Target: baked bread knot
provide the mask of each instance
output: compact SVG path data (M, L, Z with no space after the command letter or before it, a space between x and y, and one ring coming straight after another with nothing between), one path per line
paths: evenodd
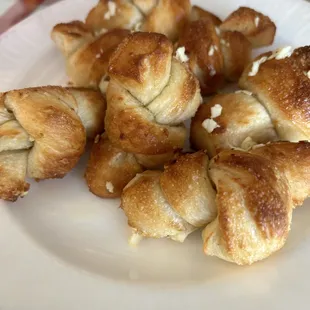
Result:
M254 145L280 140L293 142L310 141L310 47L306 46L295 50L289 47L284 48L258 56L252 63L247 66L239 82L240 87L244 89L233 93L216 95L200 107L192 121L191 128L191 143L194 149L206 149L211 157L224 149L235 148L249 149Z
M276 31L276 26L272 20L267 16L255 10L248 7L240 7L235 11L228 16L221 25L220 28L223 31L236 31L242 33L250 42L254 47L260 47L273 44Z
M310 196L310 142L293 143L287 142L276 142L247 151L231 150L226 150L218 154L210 162L203 150L193 154L184 154L171 163L166 165L164 172L158 171L147 171L136 176L125 188L122 195L121 206L127 216L129 226L134 230L130 241L133 245L143 238L169 238L181 242L195 229L206 226L203 232L203 246L205 254L218 257L227 261L242 265L247 265L266 258L283 247L287 239L291 224L293 209Z
M15 90L0 94L0 198L5 200L14 201L19 197L26 195L30 185L25 180L27 176L39 180L64 177L76 164L84 151L87 136L92 138L99 132L103 132L106 103L101 93L93 90L76 88L65 88L52 86Z
M240 9L234 12L223 22L215 15L197 6L193 6L190 17L180 35L178 43L178 47L184 47L189 60L189 66L194 73L198 77L203 95L207 95L216 92L219 88L223 86L224 81L233 82L239 79L245 67L250 61L252 49L258 46L271 44L274 37L276 28L269 18L254 10L249 8L243 8L241 16ZM272 32L266 34L266 23L274 26ZM254 26L257 40L251 35L254 30L251 32L246 32ZM238 22L232 20L235 15L239 16ZM257 20L259 20L258 26L256 27ZM243 27L237 27L240 23ZM254 38L251 42L250 38Z
M173 56L173 45L163 34L135 32L126 37L111 56L108 71L110 79L106 94L107 100L107 111L105 121L105 127L106 131L104 136L98 136L92 149L90 158L85 175L90 191L98 196L107 198L120 197L122 190L135 175L147 169L157 169L170 160L183 148L186 138L186 129L183 122L194 115L201 101L199 83L191 71Z
M91 29L82 22L78 21L72 21L74 22L57 24L52 31L51 36L56 45L65 58L66 64L66 72L71 82L74 86L96 88L100 87L101 91L105 93L108 80L108 76L107 72L109 59L111 55L119 44L130 32L124 29L113 29L109 31L103 31L99 34L95 35Z
M127 0L100 0L96 6L90 11L86 19L86 25L93 29L95 31L100 31L103 29L109 29L118 28L138 30L146 32L154 32L161 33L167 36L170 40L174 41L177 39L180 32L191 11L191 5L189 0L135 0L131 1Z
M136 32L125 38L110 58L109 67L110 82L107 91L107 100L108 104L105 122L107 135L112 143L127 152L146 155L157 155L171 152L176 149L184 147L186 132L183 122L193 116L201 102L200 90L198 81L188 68L174 57L172 43L162 34Z

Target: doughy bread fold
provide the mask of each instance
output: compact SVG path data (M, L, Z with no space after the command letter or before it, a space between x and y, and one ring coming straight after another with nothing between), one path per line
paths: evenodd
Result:
M129 225L133 230L131 241L134 245L142 238L162 238L167 237L181 242L195 229L206 226L203 232L203 246L205 254L218 257L227 261L242 265L247 265L266 258L283 247L287 239L291 224L293 208L302 204L305 199L310 196L310 142L293 143L287 142L276 142L247 151L231 150L223 150L210 161L203 151L191 154L183 154L171 163L166 165L164 172L156 171L147 171L136 176L125 188L122 195L121 206L127 216Z
M192 121L191 128L191 138L192 146L196 149L206 149L211 157L222 150L232 148L239 148L248 149L255 145L277 140L296 142L310 139L310 79L308 75L310 68L310 47L306 46L296 49L293 53L289 47L258 56L245 70L239 82L240 87L244 89L235 93L217 95L200 107ZM210 121L215 122L211 128L205 125ZM216 116L212 117L214 109L220 111Z
M18 197L26 195L30 185L26 182L26 176L39 180L51 178L62 178L74 167L82 154L86 143L86 136L92 138L104 129L104 120L106 103L101 93L93 90L77 88L65 88L53 86L40 87L9 91L0 95L0 198L14 202Z
M121 188L125 182L125 176L128 183L137 171L137 167L141 169L153 169L162 165L173 157L176 151L183 148L186 137L186 130L183 122L193 116L201 102L199 83L191 71L173 56L173 45L163 34L135 32L126 37L111 56L109 64L109 72L110 80L107 90L107 110L105 120L105 126L107 141L101 144L110 143L114 150L118 149L125 157L133 160L131 164L132 169L130 173L126 170L125 175L115 175L115 189L114 196L119 195ZM95 146L92 151L92 158L88 166L86 177L97 167L109 166L110 154L98 156L99 147ZM108 181L114 185L109 173L101 175L97 174L88 183L91 191L102 197L112 197L103 189L100 193L93 185L102 181L103 187ZM107 149L101 148L103 154ZM98 180L94 181L97 176ZM118 178L123 181L116 180Z

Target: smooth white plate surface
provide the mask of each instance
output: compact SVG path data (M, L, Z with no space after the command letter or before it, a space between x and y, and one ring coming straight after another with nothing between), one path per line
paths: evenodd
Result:
M19 309L55 309L59 310L78 309L206 309L210 307L220 309L298 309L307 309L310 248L310 205L309 201L301 208L295 211L291 233L285 248L267 260L248 267L238 267L215 258L203 256L200 232L193 234L183 245L167 240L144 240L136 251L127 246L128 230L125 217L118 207L120 201L99 199L88 192L83 177L86 155L75 170L62 180L45 181L40 183L31 182L31 190L28 196L14 204L0 202L0 310ZM84 17L96 0L69 0L57 4L33 16L12 29L0 38L0 91L30 86L65 83L64 61L48 36L54 24ZM278 26L276 46L291 45L295 47L310 44L310 4L300 0L216 0L193 1L223 17L241 5L251 6L271 16Z

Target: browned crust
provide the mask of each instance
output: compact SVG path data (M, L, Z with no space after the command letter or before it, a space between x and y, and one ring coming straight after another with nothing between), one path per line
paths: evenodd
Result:
M310 196L310 143L304 141L299 143L281 142L268 144L263 147L255 148L250 153L261 155L260 156L273 162L277 166L279 170L284 172L290 185L290 189L294 205L295 206L301 205L306 198Z
M278 125L283 126L280 122L289 122L291 126L305 138L309 140L310 136L310 79L305 75L310 69L310 46L305 46L295 50L292 56L287 58L278 60L274 59L269 60L260 65L258 73L254 76L248 76L253 65L249 65L243 74L239 82L240 86L252 92L257 95L260 101L266 108L274 121L275 126L279 131ZM281 138L291 140L289 136ZM266 57L272 54L267 52ZM263 54L257 58L263 57Z
M181 155L165 166L165 168L160 178L160 184L164 195L167 201L176 212L189 223L197 227L203 226L215 218L216 214L215 201L215 192L210 183L207 171L209 162L205 152L202 151L194 153Z
M212 13L201 8L201 7L194 5L192 8L191 15L191 19L192 21L196 20L205 19L211 19L211 20L215 26L219 26L222 22L222 21L219 17Z
M192 227L176 214L173 211L167 203L163 195L160 187L159 180L161 173L160 171L147 171L139 175L137 175L128 185L124 190L121 199L121 207L124 211L128 219L128 223L136 232L145 237L156 238L172 237L178 234L189 230L193 230Z
M102 29L106 29L121 28L130 29L135 23L140 21L143 16L135 6L130 1L118 0L113 0L116 5L116 10L115 15L110 17L109 19L105 19L104 16L109 10L108 5L109 0L99 0L97 5L91 9L86 18L85 23L94 30L98 31Z
M21 196L27 193L30 187L30 186L25 180L26 176L27 160L28 151L11 151L7 152L1 152L0 155L0 199L13 202L17 200Z
M92 37L88 38L87 35L74 49L71 45L76 43L70 38L76 29L70 23L66 25L67 31L63 36L61 41L57 32L53 33L54 40L60 49L63 49L62 44L66 44L64 49L72 51L69 54L65 53L67 64L67 74L73 83L74 85L82 87L98 87L102 78L107 76L108 64L111 55L120 43L130 32L130 31L123 29L113 29L97 37ZM59 44L57 40L64 43Z
M108 106L105 121L107 134L112 143L121 148L126 152L143 154L148 155L157 155L171 152L176 149L182 148L186 137L186 130L183 125L177 126L160 125L156 123L151 113L144 108L139 106L140 104L129 94L123 91L124 90L112 82L110 82L108 93Z
M242 33L235 31L227 31L222 33L221 34L221 40L226 43L221 45L221 50L223 54L224 62L224 73L226 81L236 82L240 77L244 69L249 62L251 58L252 46L248 40Z
M143 170L142 166L138 164L133 155L125 152L111 144L106 136L101 138L93 144L85 175L87 184L91 192L96 195L103 198L113 198L120 197L123 189L129 182L130 180L134 178L137 173L141 173ZM113 192L108 191L107 182L110 182L113 186Z
M180 36L178 45L185 47L186 52L190 59L189 62L189 66L197 76L200 83L202 94L205 95L215 92L223 83L224 79L223 72L223 56L220 49L220 42L215 30L215 27L211 19L200 19L188 23ZM209 52L212 45L214 49L213 55L209 55Z
M191 126L190 139L193 149L204 149L208 150L208 154L212 157L224 149L237 148L241 148L244 140L250 137L256 144L265 143L278 139L268 113L255 97L249 95L244 93L232 93L228 94L222 94L215 96L209 101L201 106L192 120ZM210 134L202 125L205 120L211 118L211 110L216 104L222 107L221 115L213 119L219 127L214 129Z
M247 209L259 232L258 233L262 241L279 240L279 247L282 246L287 237L289 230L291 218L292 206L290 191L286 177L277 168L272 162L256 155L238 151L224 151L214 158L210 165L212 179L220 171L227 175L227 181L222 180L217 183L217 199L219 228L224 242L227 253L233 258L239 251L243 251L244 258L251 260L251 257L246 257L247 253L250 249L247 243L247 237L236 235L235 225L244 225L244 223L236 221L238 214L234 214L234 204L242 205ZM240 198L238 192L231 187L234 183L242 190L243 202ZM241 221L248 220L243 215Z
M86 26L83 22L79 21L74 21L67 23L61 23L54 26L51 33L51 37L60 51L67 57L72 53L80 46L86 42L94 39L94 36L90 28Z
M14 114L17 120L30 136L35 140L35 144L30 153L29 158L31 169L29 173L31 177L39 179L56 178L61 178L74 167L84 150L86 139L85 129L75 111L59 99L70 95L66 90L60 87L39 87L34 88L11 91L6 94L5 104ZM71 96L72 106L75 104L75 99ZM70 100L68 96L66 100Z
M145 19L141 30L148 32L154 32L161 33L165 35L172 41L176 41L179 35L179 34L189 17L191 9L191 5L189 0L159 0L155 8L147 15Z
M243 34L251 43L255 47L259 47L272 44L275 36L276 27L269 17L248 7L241 7L235 11L228 16L221 25L220 29L224 31L237 31ZM255 24L255 18L259 19L258 25Z
M131 86L134 85L138 86L147 82L146 79L150 79L148 75L146 76L147 71L151 70L153 74L156 78L160 78L164 74L166 74L167 63L171 61L171 57L173 49L172 44L164 35L160 34L136 32L128 36L122 42L110 58L109 67L109 73L110 77L125 85Z

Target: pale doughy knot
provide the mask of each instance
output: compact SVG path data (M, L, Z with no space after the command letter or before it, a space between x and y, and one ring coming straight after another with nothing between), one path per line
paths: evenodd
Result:
M100 0L96 6L90 11L86 19L86 25L96 31L100 31L100 29L111 29L115 28L132 29L136 30L137 25L140 31L161 33L167 36L170 40L175 41L189 16L191 9L190 0L114 0ZM114 10L110 10L112 6Z
M127 216L129 225L133 230L133 237L129 240L133 245L143 238L168 238L182 242L192 232L201 227L205 227L203 234L203 246L205 254L218 257L227 261L243 265L250 264L268 257L276 251L283 247L287 239L291 224L293 208L302 204L305 199L310 196L310 142L293 143L287 142L275 142L252 150L248 152L236 150L226 150L220 153L209 162L207 155L202 150L196 153L182 155L171 163L166 165L164 172L158 171L147 171L137 175L125 188L122 195L121 206Z
M119 197L124 187L138 172L142 172L145 168L152 169L158 167L174 157L175 152L183 148L186 138L186 130L183 122L193 116L201 102L199 83L187 66L173 57L173 49L172 44L163 34L135 32L125 38L112 55L109 64L109 72L110 80L106 94L108 106L105 121L106 136L100 138L93 148L86 172L86 180L91 191L101 197ZM113 194L104 186L107 182L113 184Z
M222 87L225 80L229 82L234 81L236 82L240 77L245 67L251 59L251 54L253 47L268 45L272 43L275 35L276 28L273 22L266 16L250 8L243 8L235 11L222 22L220 18L209 12L197 6L193 6L189 20L181 32L177 46L185 48L186 54L189 59L189 66L196 75L198 77L203 95L208 95L215 92ZM255 25L255 17L259 18L260 22L258 26Z
M216 95L210 101L200 106L191 124L191 143L193 148L207 150L211 158L222 150L232 148L241 148L248 145L247 141L251 141L251 144L264 144L270 141L285 141L296 142L310 139L310 79L303 73L310 70L310 47L306 46L297 49L292 53L279 58L274 57L278 51L261 55L246 67L239 82L240 87L247 91ZM221 105L222 109L221 114L213 120L219 125L211 133L203 127L203 122L211 117L212 108L217 105ZM259 67L255 75L249 74L252 70L254 62L262 58L266 59Z
M107 99L108 105L106 117L106 132L111 142L127 152L148 155L164 154L183 147L185 141L186 131L182 123L193 116L201 102L201 96L198 81L186 66L173 57L173 49L172 44L164 35L152 33L146 33L136 32L124 39L110 59L109 66L110 82L107 91Z
M113 29L108 31L104 31L96 36L83 22L77 21L72 21L74 22L57 24L53 29L51 35L52 38L58 48L64 56L66 61L66 71L71 83L75 86L82 87L100 88L104 94L108 81L108 77L107 73L109 58L121 41L130 33L129 30L121 29Z
M53 86L15 90L0 94L0 198L13 201L27 193L30 185L25 180L27 176L39 180L51 178L62 178L74 167L84 151L87 136L91 138L104 129L104 119L106 103L101 93L93 90L77 88L65 88Z

